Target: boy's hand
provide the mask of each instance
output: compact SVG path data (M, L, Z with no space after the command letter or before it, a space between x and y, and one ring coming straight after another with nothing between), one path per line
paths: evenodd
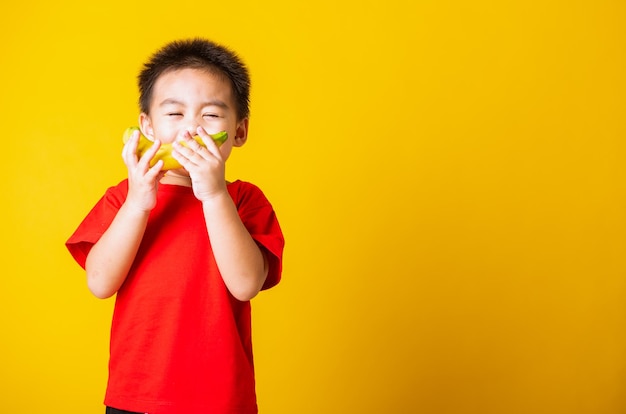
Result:
M201 146L198 142L197 143L187 131L183 138L184 145L179 142L174 142L172 155L189 173L192 182L192 186L195 196L202 202L211 200L212 198L226 194L227 190L225 178L225 162L217 145L209 135L202 127L197 127L197 133L202 139L206 147Z
M158 183L164 174L161 170L164 161L160 160L152 167L149 167L149 163L156 153L161 144L157 139L150 149L139 159L136 153L140 135L139 131L134 131L131 137L123 147L122 156L128 171L129 188L126 203L140 211L148 212L154 208L156 204L156 195Z

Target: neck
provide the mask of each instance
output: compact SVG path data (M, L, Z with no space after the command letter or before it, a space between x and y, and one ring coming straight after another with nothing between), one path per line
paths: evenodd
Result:
M165 184L169 184L185 186L191 186L191 177L188 175L175 172L171 171L167 171L160 181L161 183Z

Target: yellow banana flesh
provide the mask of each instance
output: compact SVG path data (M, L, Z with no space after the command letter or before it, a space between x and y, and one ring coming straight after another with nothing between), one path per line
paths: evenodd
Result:
M150 166L153 166L159 160L163 160L163 165L162 170L168 170L182 168L180 164L172 155L172 144L161 144L155 155L150 162ZM155 143L150 140L141 133L137 147L137 154L139 158ZM227 131L222 131L215 134L210 134L211 137L218 146L225 142L228 136ZM138 126L131 126L126 129L123 135L123 143L125 144L132 135L134 131L139 131ZM200 136L195 136L194 138L200 145L205 146Z

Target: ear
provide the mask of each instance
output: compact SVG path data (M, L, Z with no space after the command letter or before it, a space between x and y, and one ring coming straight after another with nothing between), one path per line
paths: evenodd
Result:
M247 140L249 123L249 118L245 118L238 122L235 134L233 141L233 146L237 147L241 147L245 144Z
M154 133L152 125L150 118L147 114L142 112L139 116L139 127L143 135L153 140L154 140Z

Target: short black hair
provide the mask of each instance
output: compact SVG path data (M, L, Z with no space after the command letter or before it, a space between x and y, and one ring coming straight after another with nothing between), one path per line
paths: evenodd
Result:
M149 61L145 63L138 77L138 83L140 95L139 100L140 110L148 115L152 98L154 86L158 78L165 73L172 71L186 68L201 69L224 76L230 81L235 101L238 120L249 117L250 76L246 66L236 53L226 47L209 40L200 38L178 40L167 44L152 55Z

